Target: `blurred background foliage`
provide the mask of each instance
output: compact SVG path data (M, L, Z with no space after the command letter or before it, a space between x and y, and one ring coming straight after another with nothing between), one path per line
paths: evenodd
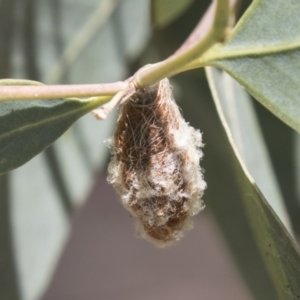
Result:
M37 80L47 84L60 83L93 83L112 82L127 78L143 65L159 61L171 55L183 42L195 26L209 5L210 1L186 1L163 21L153 0L152 10L150 0L0 0L0 78L23 78ZM48 287L69 234L75 210L84 206L98 173L105 172L109 157L108 149L103 142L113 133L116 116L115 112L105 121L96 121L90 113L82 118L52 146L20 168L0 177L0 299L12 300L17 299L31 300L40 299ZM257 250L238 206L240 192L228 150L228 142L217 115L204 71L199 69L176 76L171 80L176 100L182 108L185 118L194 126L204 132L205 158L202 163L208 187L204 198L208 210L219 225L238 266L255 299L277 299L262 263L256 254ZM300 232L299 179L300 174L299 135L250 98L248 100L261 127L265 154L273 167L278 190L284 200L296 237ZM239 14L247 8L251 1L244 0ZM96 299L115 299L101 296Z

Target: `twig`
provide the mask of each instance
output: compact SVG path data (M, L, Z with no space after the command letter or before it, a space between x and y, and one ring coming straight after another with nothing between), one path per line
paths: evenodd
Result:
M40 99L55 99L60 98L81 97L106 96L113 95L127 88L128 84L127 82L114 82L116 83L98 84L70 85L50 85L18 86L0 86L0 101L9 100L17 100Z
M198 41L202 39L205 35L212 27L213 26L214 14L216 7L216 2L212 2L208 8L204 15L200 20L196 27L185 41L177 50L174 54L178 54L184 51L185 51L193 45Z
M127 89L119 92L109 101L93 111L94 116L99 120L105 120L107 117L112 111L115 108L119 105L125 102L136 92L136 88L133 83L129 80L129 85Z
M216 0L216 7L213 22L211 27L207 33L202 38L192 45L186 49L183 49L179 52L173 55L167 59L159 63L153 65L149 68L140 70L135 74L136 85L140 87L150 85L166 77L172 76L176 74L187 64L191 62L200 56L214 44L223 40L225 37L226 30L228 25L229 15L229 0Z
M200 40L211 28L213 25L213 16L215 9L215 2L213 2L209 7L202 18L186 40L181 46L175 53L176 54L181 52L187 49L196 42ZM235 23L236 19L236 11L238 7L240 4L241 0L229 0L229 7L230 11L229 16L229 27L233 27Z
M195 28L190 35L182 45L175 53L176 54L185 51L191 47L195 42L200 40L211 28L213 25L213 14L215 10L215 1L209 7L203 17ZM229 35L230 31L234 26L236 22L236 16L241 4L242 0L229 0L229 10L228 25L226 29L225 37ZM195 68L199 67L199 63L197 61L194 65L194 61L190 63L185 65L180 71L181 72L189 70Z

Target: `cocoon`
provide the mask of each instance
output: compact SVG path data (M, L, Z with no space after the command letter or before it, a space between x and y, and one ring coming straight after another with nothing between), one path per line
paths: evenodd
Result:
M154 85L137 89L135 94L130 97L121 108L114 135L110 142L112 157L108 170L108 181L112 184L119 194L123 205L137 221L137 228L139 235L149 240L159 247L163 247L172 244L183 236L184 231L192 227L191 217L204 208L201 198L206 187L199 163L203 154L201 150L202 145L202 134L186 123L181 114L178 107L173 99L170 85L167 78Z

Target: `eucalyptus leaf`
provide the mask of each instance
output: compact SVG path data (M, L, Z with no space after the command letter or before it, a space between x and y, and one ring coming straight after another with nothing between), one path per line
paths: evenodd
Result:
M161 28L164 27L168 25L181 15L182 13L186 11L193 2L195 0L180 0L182 1L174 0L152 0L151 5L152 3L152 21L155 27Z
M218 44L212 48L201 58L197 60L198 65L211 65L221 68L227 72L249 91L255 98L279 118L294 129L300 132L300 107L299 103L300 85L300 1L296 0L255 0L240 20L229 37L224 44Z
M292 235L291 224L279 187L264 141L257 117L249 95L240 85L225 72L215 69L211 71L215 80L214 84L220 95L217 104L219 109L223 113L233 138L234 142L241 157L249 172L275 212Z
M109 99L109 97L96 97L83 100L76 99L36 100L0 101L0 174L5 173L22 165L46 148L58 138L79 118L90 111L96 108Z
M208 68L207 73L214 100L223 126L232 149L232 161L235 168L235 173L240 189L240 200L243 209L238 213L244 215L243 222L245 222L245 226L249 226L253 240L257 249L247 254L251 259L250 263L261 260L261 273L266 269L269 280L265 277L264 281L260 282L264 285L265 280L268 287L267 296L259 291L259 286L251 285L252 290L257 299L296 299L300 297L300 257L298 249L288 232L259 189L250 174L237 148L223 110L220 99L226 96L218 81L222 80L218 71ZM245 268L241 266L242 271L249 272ZM246 239L241 241L246 243L250 240ZM249 278L249 274L244 274L245 278ZM237 207L240 203L236 203ZM277 294L277 298L273 297ZM238 219L238 216L233 217Z

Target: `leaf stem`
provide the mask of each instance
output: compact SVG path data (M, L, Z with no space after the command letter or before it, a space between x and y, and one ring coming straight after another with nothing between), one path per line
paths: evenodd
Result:
M216 0L216 9L214 18L213 25L202 39L186 49L185 51L180 51L176 53L167 59L163 61L139 70L134 76L135 84L139 87L150 85L166 77L172 76L178 73L184 66L193 61L201 55L213 45L218 42L222 41L225 37L229 16L230 8L229 4L229 0Z
M69 85L18 85L10 86L6 85L0 86L0 101L10 100L14 100L55 99L59 98L82 97L107 96L114 95L120 91L125 90L128 86L128 82L114 82L116 83L98 84Z

